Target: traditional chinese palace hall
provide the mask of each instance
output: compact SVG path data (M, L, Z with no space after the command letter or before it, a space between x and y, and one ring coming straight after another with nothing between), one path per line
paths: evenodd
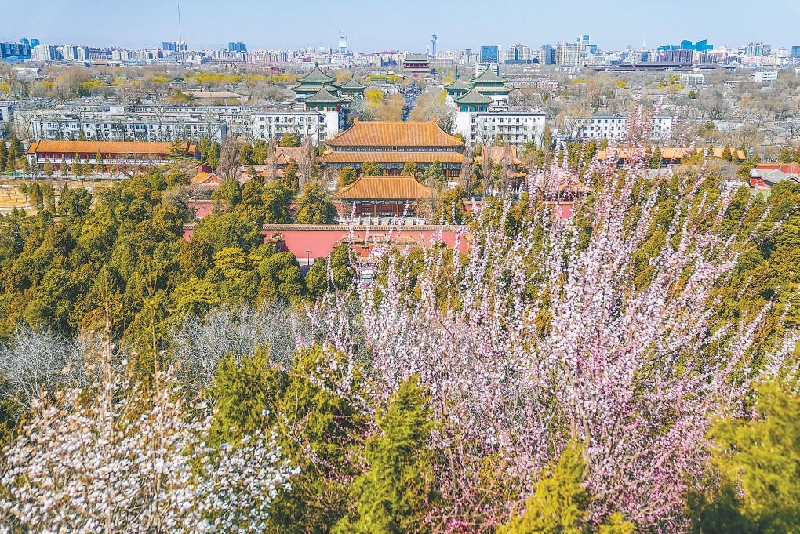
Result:
M428 200L433 197L433 189L418 182L413 176L387 176L383 177L367 176L362 176L354 183L341 189L335 196L347 207L348 212L357 217L364 215L382 217L391 217L410 216L415 214L417 202Z
M340 170L346 166L354 167L360 174L362 165L367 162L373 162L379 164L385 176L400 176L406 163L416 163L419 169L424 170L436 161L440 162L447 177L459 177L464 160L464 144L461 139L442 130L435 121L419 122L360 121L356 120L350 128L326 142L330 150L321 157L326 169Z

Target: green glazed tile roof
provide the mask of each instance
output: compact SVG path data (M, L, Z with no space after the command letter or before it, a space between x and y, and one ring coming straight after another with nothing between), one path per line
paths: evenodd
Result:
M305 99L304 103L319 104L338 104L346 101L340 97L333 94L329 91L327 87L323 87L323 88L313 95Z
M493 70L488 69L479 76L473 79L474 84L502 84L506 82L505 79L495 74Z
M490 98L481 94L477 90L473 89L466 94L460 97L455 99L455 102L459 104L476 105L480 105L491 104L494 100Z
M332 82L335 78L331 77L326 74L316 65L307 75L298 79L301 84L324 84Z

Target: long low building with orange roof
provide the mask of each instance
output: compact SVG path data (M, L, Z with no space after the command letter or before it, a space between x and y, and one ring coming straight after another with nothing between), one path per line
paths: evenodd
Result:
M49 162L55 172L59 172L65 166L71 166L78 163L92 165L95 169L101 164L105 170L116 168L120 170L133 170L166 164L173 156L174 144L166 142L120 142L98 141L56 141L45 140L32 143L26 151L26 155L29 165L37 164L40 170L44 170L45 165ZM188 142L180 146L180 156L195 158L200 156L195 145Z
M360 121L356 120L350 128L326 142L330 150L321 157L326 169L339 170L349 165L359 171L364 163L370 162L379 164L385 175L400 176L406 163L416 163L422 171L437 161L442 164L445 175L449 177L459 177L464 161L464 143L460 138L449 134L442 130L435 121L426 122Z

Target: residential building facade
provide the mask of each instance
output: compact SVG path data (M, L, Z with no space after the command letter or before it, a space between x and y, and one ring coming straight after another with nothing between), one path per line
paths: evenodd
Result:
M601 114L586 118L567 119L567 137L584 140L599 140L606 139L612 141L624 141L628 136L628 118L620 115L608 115ZM672 136L673 122L673 117L665 115L659 115L653 119L650 135L650 140L667 140Z
M457 113L456 126L456 132L464 136L466 142L470 144L493 144L497 142L517 146L523 145L530 142L541 142L541 138L544 132L546 117L544 113L509 110L505 111L462 113Z
M239 106L169 106L140 105L129 107L117 106L89 109L21 110L14 114L14 124L18 135L36 140L65 140L83 137L89 140L170 142L176 139L213 139L221 143L229 134L250 140L281 138L284 134L297 135L302 142L309 138L314 146L337 134L340 127L340 115L337 110L333 112L317 110L302 111L286 110L271 110Z

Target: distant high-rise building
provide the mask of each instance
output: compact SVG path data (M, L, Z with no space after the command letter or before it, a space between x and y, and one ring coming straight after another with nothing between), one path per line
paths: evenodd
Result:
M549 45L541 45L539 53L539 63L542 65L551 65L555 63L555 54L556 50L552 46L548 44Z
M31 57L31 48L29 44L15 43L0 43L0 60L5 60L14 61L30 59Z
M665 45L658 48L659 51L672 50L689 50L704 53L713 50L713 45L708 44L707 40L702 40L695 43L689 40L684 40L678 45Z
M754 42L747 45L746 50L746 56L763 56L763 50L764 46L762 42Z
M796 58L800 58L800 46L792 46L791 49L791 57Z
M344 55L348 53L347 35L342 32L340 32L339 37L339 53Z
M529 46L520 44L516 44L509 47L503 51L502 55L504 63L510 64L533 63L533 54Z
M561 42L556 49L556 64L565 67L575 67L579 65L580 51L580 43L573 43Z
M247 50L246 45L242 42L229 42L228 45L228 51L231 52L247 52Z
M691 65L693 62L694 51L690 49L672 49L670 50L663 51L659 57L662 61L670 63L678 63L684 65Z
M32 50L31 58L36 61L48 61L59 60L60 58L58 51L56 46L50 45L44 45L40 44L35 47Z
M183 52L188 50L186 43L183 41L172 41L170 42L162 42L162 50L165 51L179 52Z
M499 46L493 45L488 46L481 46L480 57L480 63L499 63Z
M30 47L33 48L39 45L40 43L39 39L33 38L30 41Z

